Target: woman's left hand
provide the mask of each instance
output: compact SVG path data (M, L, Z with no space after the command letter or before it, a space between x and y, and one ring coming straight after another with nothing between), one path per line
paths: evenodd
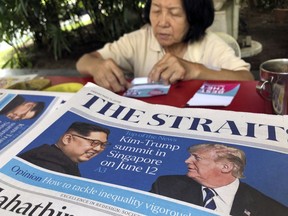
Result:
M239 70L235 71L226 69L215 70L207 68L202 64L187 61L171 54L167 53L159 62L155 64L152 70L147 77L150 82L157 82L161 81L165 84L172 84L178 81L183 80L201 79L202 80L255 80L251 72L247 70Z
M168 53L164 55L164 56L159 62L154 65L152 71L149 73L148 78L150 82L156 82L160 81L164 83L165 84L172 84L180 80L186 79L185 78L187 68L185 68L185 60L182 59L176 56L169 53Z

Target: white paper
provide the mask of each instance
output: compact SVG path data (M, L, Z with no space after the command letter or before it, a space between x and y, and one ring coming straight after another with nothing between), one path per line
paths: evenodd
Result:
M226 84L216 84L205 82L195 94L187 103L190 106L229 106L237 93L240 87L240 83Z

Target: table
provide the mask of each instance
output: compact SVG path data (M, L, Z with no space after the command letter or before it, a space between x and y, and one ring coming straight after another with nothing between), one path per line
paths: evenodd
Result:
M220 106L198 107L196 108L207 108L219 110L225 110L246 112L259 113L269 114L273 114L273 109L270 101L263 99L256 91L256 86L259 81L226 81L226 83L240 83L240 88L238 92L230 105L226 107ZM171 86L168 95L158 96L148 98L144 98L138 99L150 103L168 105L177 107L188 108L192 108L188 106L187 107L186 102L191 98L204 82L203 80L193 80L189 81L180 82ZM68 70L62 69L56 70L52 69L50 70L0 70L1 74L6 76L35 73L51 80L52 85L64 83L75 82L84 84L88 82L93 82L93 79L90 77L80 76L76 70ZM212 81L215 83L223 83L223 81Z
M271 102L264 99L257 93L256 88L258 81L208 81L214 83L240 83L240 88L238 92L230 105L226 107L222 106L209 106L204 107L202 106L196 108L208 108L222 110L238 111L269 114L273 114ZM147 98L140 98L140 100L150 103L168 105L177 107L188 108L192 108L186 105L187 101L191 98L204 82L204 80L192 80L190 81L183 81L176 84L172 85L167 95L156 96ZM46 78L50 79L53 85L58 84L65 82L79 82L83 84L94 81L91 77L74 77L52 76L46 76Z

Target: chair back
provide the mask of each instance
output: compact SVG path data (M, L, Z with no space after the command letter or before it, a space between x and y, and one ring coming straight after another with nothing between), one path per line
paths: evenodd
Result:
M241 50L239 45L236 39L234 38L230 35L226 33L222 32L213 32L215 33L231 47L235 52L235 54L236 56L241 58Z

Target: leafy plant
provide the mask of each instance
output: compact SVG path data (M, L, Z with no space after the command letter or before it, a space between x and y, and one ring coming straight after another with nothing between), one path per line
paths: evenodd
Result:
M70 52L70 48L69 47L70 45L65 34L59 27L52 24L51 24L47 26L47 30L48 36L51 42L50 46L48 48L53 50L53 53L56 60L62 57L62 50L64 49Z
M275 4L274 7L276 8L280 8L285 9L283 8L288 8L288 1L286 0L275 0Z
M80 46L83 44L94 42L105 42L114 40L126 32L128 32L140 27L142 23L141 15L145 0L0 0L0 42L4 41L11 45L15 50L16 58L23 59L27 60L29 58L24 57L28 46L26 42L23 38L30 38L34 47L39 50L43 50L49 55L53 55L56 60L61 58L64 52L70 53L74 46ZM84 14L89 17L91 25L86 25L81 18ZM13 63L14 68L16 63Z

